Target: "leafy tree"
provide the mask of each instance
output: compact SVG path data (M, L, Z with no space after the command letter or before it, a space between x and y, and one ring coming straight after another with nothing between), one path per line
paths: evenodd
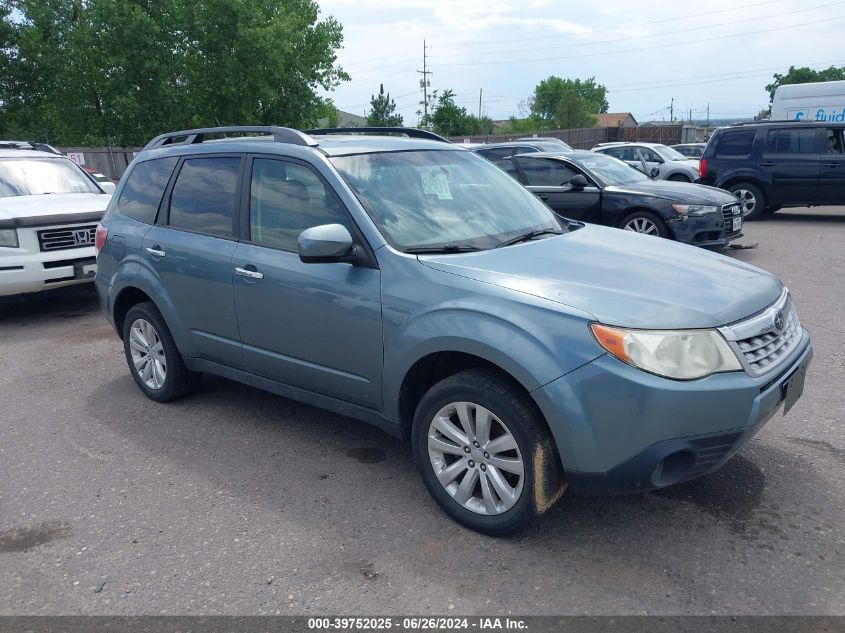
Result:
M319 21L317 3L313 0L0 0L0 96L0 135L11 129L22 130L26 136L59 144L98 144L108 140L123 145L139 145L161 131L190 127L235 124L274 124L304 126L316 124L326 101L315 93L318 88L330 90L349 77L334 61L343 36L340 24L331 17Z
M403 117L396 113L396 105L394 100L390 98L389 93L385 93L383 84L380 84L380 90L378 95L372 95L370 103L371 107L370 111L367 115L367 123L369 126L392 127L403 125Z
M779 86L791 84L822 82L826 81L845 80L845 67L838 67L832 66L823 70L814 70L808 67L797 68L791 65L786 74L775 73L773 76L774 81L765 87L770 96L770 104L773 100L775 91Z
M539 83L535 88L530 105L530 116L543 126L553 126L561 128L588 127L594 125L595 119L590 115L608 112L607 90L605 86L596 83L594 77L582 81L578 79L574 80L551 76Z
M444 136L453 136L471 133L472 127L470 116L465 108L457 105L454 99L454 92L449 88L440 93L434 90L434 108L431 114L431 124L435 132Z

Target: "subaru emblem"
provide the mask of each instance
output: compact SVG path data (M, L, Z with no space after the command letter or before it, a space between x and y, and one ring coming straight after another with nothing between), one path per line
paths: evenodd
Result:
M773 320L773 324L776 330L781 331L784 329L785 324L786 320L783 311L778 311Z

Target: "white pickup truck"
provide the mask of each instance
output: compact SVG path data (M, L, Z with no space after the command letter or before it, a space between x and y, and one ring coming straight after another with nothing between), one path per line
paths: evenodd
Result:
M9 144L2 144L0 150L0 296L35 292L66 285L91 282L96 271L95 236L97 226L111 197L77 165L66 157L47 150L9 148Z

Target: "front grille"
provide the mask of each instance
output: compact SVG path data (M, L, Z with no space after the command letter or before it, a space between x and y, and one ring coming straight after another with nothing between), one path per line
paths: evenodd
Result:
M779 361L791 352L800 340L800 327L796 313L790 303L788 313L784 310L785 325L780 332L773 326L769 331L753 337L737 341L738 346L750 368L758 374L765 373L768 369L777 365Z
M52 251L66 249L89 247L95 245L96 225L81 225L42 230L37 232L40 251Z
M733 217L741 217L741 208L738 202L729 204L723 205L722 210L726 237L740 233L741 229L733 230ZM740 210L739 214L735 216L735 210Z
M759 376L776 369L797 348L802 338L802 330L797 312L792 303L788 291L784 289L779 299L771 306L758 315L746 320L720 329L748 373L753 376Z
M710 472L725 456L731 449L741 434L737 432L713 437L702 438L693 442L697 450L694 465L684 477L684 480L692 479Z

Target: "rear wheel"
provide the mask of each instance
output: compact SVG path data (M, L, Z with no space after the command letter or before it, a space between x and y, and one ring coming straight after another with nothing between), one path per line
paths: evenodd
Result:
M195 388L200 382L201 374L188 370L160 312L152 302L144 302L132 307L127 313L123 323L123 334L124 350L131 374L136 383L146 396L156 401L165 402L181 397Z
M750 183L738 183L729 187L729 191L739 198L742 205L743 215L746 220L753 220L759 217L763 212L766 206L765 196L758 186Z
M681 182L687 182L688 184L692 180L686 176L682 174L673 174L666 179L670 181Z
M650 212L644 211L635 211L622 220L620 227L626 230L649 235L667 238L669 234L665 224L658 216Z
M424 395L417 408L412 429L413 454L422 478L430 494L449 516L471 529L494 536L512 534L524 528L537 516L550 508L564 490L558 456L545 423L519 388L501 375L488 370L471 368L438 382Z

